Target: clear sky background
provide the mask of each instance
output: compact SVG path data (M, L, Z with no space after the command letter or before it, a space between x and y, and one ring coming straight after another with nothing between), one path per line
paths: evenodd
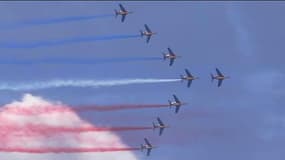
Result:
M126 17L125 23L121 23L119 18L109 17L78 21L38 25L22 25L27 22L38 21L68 17L101 15L114 13L114 8L118 9L118 2L0 2L0 43L24 43L98 35L137 34L144 24L148 24L153 31L157 31L158 35L153 36L149 44L145 44L145 39L140 38L67 44L62 45L20 49L16 48L0 48L0 58L2 63L9 62L10 64L0 64L0 83L15 82L45 81L55 79L96 79L101 80L108 79L135 78L178 78L180 74L184 74L184 68L188 68L195 76L200 76L199 80L193 81L191 88L186 88L186 83L177 82L173 83L135 85L100 88L78 88L70 87L32 91L0 91L0 101L3 105L21 97L24 93L28 93L71 105L86 104L141 104L166 103L174 92L180 99L190 104L182 107L179 114L175 115L173 110L166 108L134 110L100 113L93 112L81 114L83 118L95 124L115 126L122 125L149 125L158 116L172 127L165 130L164 135L159 137L157 131L142 131L122 132L118 133L129 146L136 146L142 143L144 137L148 137L151 142L159 147L153 151L151 156L147 157L138 152L139 159L160 160L185 159L206 160L210 159L217 160L250 160L254 159L263 160L273 159L280 160L285 158L284 148L285 138L285 100L285 84L284 44L285 36L284 27L285 3L279 2L122 2L126 8L135 12ZM183 58L177 59L172 67L168 67L168 62L161 60L99 63L98 60L106 58L111 59L137 57L161 57L161 52L166 51L168 46ZM224 81L222 87L217 88L217 82L211 84L210 73L213 73L216 66L225 74L232 78ZM13 64L13 61L29 60L34 62L50 58L55 59L60 58L62 62L35 64ZM67 64L68 58L87 60L94 60L94 64L76 64L76 62Z

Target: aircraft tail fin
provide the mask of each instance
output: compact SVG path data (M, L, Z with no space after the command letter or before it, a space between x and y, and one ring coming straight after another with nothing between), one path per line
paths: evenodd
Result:
M143 151L144 147L142 143L140 146L140 150Z
M164 53L162 53L164 61L165 59L166 61L166 54Z
M181 81L182 83L184 81L183 76L184 75L180 75Z
M153 130L155 130L156 126L154 122L152 123L153 125Z
M115 14L116 19L118 15L119 14L117 10L116 9L114 10Z
M140 34L142 38L143 36L144 35L142 30L140 30Z
M211 74L211 81L212 83L214 79L214 75L212 74Z
M170 109L172 105L170 100L168 100L168 102L170 107Z

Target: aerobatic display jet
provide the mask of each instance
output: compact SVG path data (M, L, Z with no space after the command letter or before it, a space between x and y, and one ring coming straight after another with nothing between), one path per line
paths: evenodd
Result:
M178 56L174 53L170 47L168 47L168 53L163 53L163 58L164 60L169 59L170 61L169 66L172 66L174 62L175 59L181 57L179 56Z
M159 130L159 136L161 136L163 132L163 131L165 128L169 128L169 126L164 124L158 116L157 118L158 124L155 124L153 121L153 129L156 130L154 129L159 128L160 132Z
M199 79L199 77L195 77L187 70L189 69L185 69L186 75L181 75L180 77L183 83L184 80L188 81L187 85L188 89L191 85L192 83L192 80Z
M175 106L176 107L175 112L175 113L179 113L178 112L181 106L186 104L187 103L182 103L177 97L177 96L173 94L174 100L175 101L168 100L169 104L170 107Z
M122 4L119 4L120 9L118 12L115 8L115 12L116 18L119 14L120 15L122 16L121 21L122 22L124 22L126 15L133 13L132 11L128 11L124 8Z
M146 36L147 37L146 41L148 44L150 40L152 35L158 34L156 33L151 31L149 27L145 24L144 27L145 27L145 31L140 30L142 31L140 31L141 35L141 37Z
M152 149L157 147L152 146L146 137L145 139L144 137L145 144L141 144L141 150L142 152L145 148L147 151L147 156L149 156L151 152Z
M224 79L228 79L231 77L227 76L224 76L217 67L216 70L217 74L215 77L212 73L211 76L212 80L211 78L212 82L213 82L214 79L218 80L218 87L220 87L221 86Z

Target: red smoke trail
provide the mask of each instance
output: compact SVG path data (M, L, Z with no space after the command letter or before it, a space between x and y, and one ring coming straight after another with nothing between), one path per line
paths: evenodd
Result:
M32 115L39 114L46 114L60 112L78 112L95 111L99 112L114 111L120 110L137 109L156 108L165 107L169 107L169 105L167 104L153 104L135 105L131 105L127 104L129 105L111 105L101 106L97 105L85 106L77 106L73 107L63 106L43 106L39 107L37 106L28 108L18 107L17 106L4 109L5 113L24 114Z
M93 126L87 127L74 127L56 126L42 125L38 125L28 124L30 125L20 126L0 126L0 133L4 133L15 132L19 131L25 133L29 133L31 132L36 133L40 133L46 135L55 134L64 132L65 133L67 132L72 133L87 132L91 132L114 131L128 131L143 130L154 129L151 127L134 126L132 127L91 127Z
M125 151L129 151L140 150L140 148L131 147L127 148L27 148L13 147L1 148L0 146L0 152L13 152L30 153L40 154L47 153L74 153L91 152L108 152Z
M78 112L91 111L111 111L120 110L133 109L137 109L154 108L167 107L170 105L160 104L147 104L145 105L121 105L105 106L88 106L76 107L72 108L73 110Z

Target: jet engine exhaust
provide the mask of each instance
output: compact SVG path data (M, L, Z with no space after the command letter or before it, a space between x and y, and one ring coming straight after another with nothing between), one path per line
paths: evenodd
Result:
M141 109L154 108L169 107L169 105L167 104L150 104L134 105L126 104L128 105L121 104L123 105L109 105L103 106L98 105L82 106L69 107L67 106L52 106L40 107L36 108L36 107L32 109L28 108L19 108L15 107L8 109L10 110L5 110L5 112L15 114L30 115L47 114L54 113L73 112L86 112L91 111L100 112L117 111L124 110Z
M51 40L34 42L26 43L12 43L0 42L0 48L13 49L27 49L43 47L48 47L64 45L69 44L79 43L90 42L105 41L112 40L127 39L140 37L140 35L133 34L135 35L127 34L122 34L120 35L99 36L95 36L77 37L67 39L55 40Z
M43 25L56 24L71 22L82 21L93 20L106 18L113 17L113 15L111 14L101 14L103 15L99 15L81 16L71 16L67 17L55 18L46 19L38 20L26 21L13 24L1 25L0 24L0 29L6 29L4 30L13 29L22 28L27 27Z

